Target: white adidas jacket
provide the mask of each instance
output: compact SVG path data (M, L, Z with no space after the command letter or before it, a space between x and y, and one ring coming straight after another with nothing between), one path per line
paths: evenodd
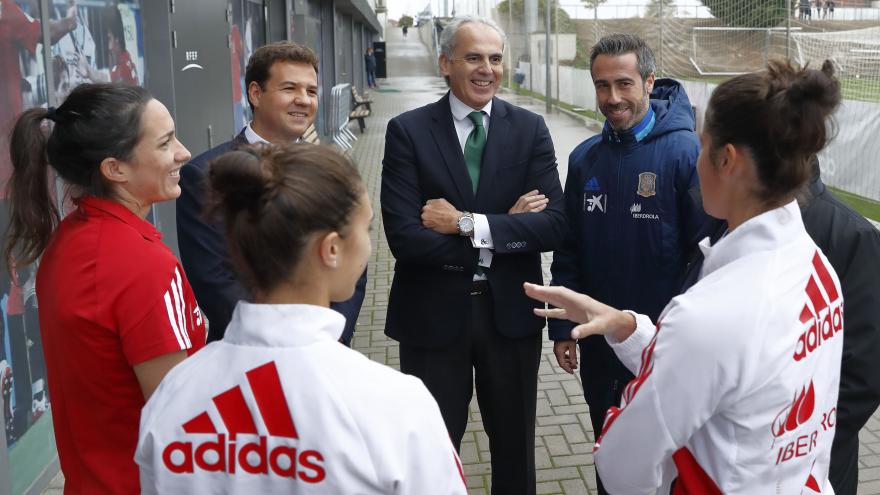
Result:
M637 316L637 332L621 343L610 342L623 363L637 376L625 389L622 409L611 408L595 451L595 461L606 489L612 494L668 494L675 478L674 494L833 494L827 479L836 413L842 345L842 294L836 274L804 229L797 203L793 202L747 221L710 247L706 239L701 244L705 259L699 282L669 303L656 326L645 316Z
M143 494L203 493L372 494L466 494L461 467L434 399L419 380L372 361L337 342L346 320L331 309L304 305L258 305L239 302L223 340L209 345L174 368L164 379L143 409L136 457Z

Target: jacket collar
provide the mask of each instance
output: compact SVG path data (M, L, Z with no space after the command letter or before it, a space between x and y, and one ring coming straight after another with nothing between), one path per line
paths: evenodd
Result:
M456 188L463 203L463 207L469 211L473 211L475 204L475 197L455 130L452 112L449 99L451 92L447 92L447 94L429 107L432 120L430 131L436 143L441 156L448 169Z
M649 101L647 113L639 123L631 128L623 131L615 131L610 125L607 120L603 127L603 137L605 141L620 143L638 143L645 139L654 128L656 121L656 114L652 106Z
M737 228L720 239L713 245L708 237L699 242L699 247L704 256L704 260L700 277L701 279L713 272L745 256L759 252L771 250L788 243L797 238L805 232L798 201L794 200L786 205L763 213L746 221Z
M235 308L231 321L224 334L223 341L231 344L240 345L270 347L292 347L303 346L326 341L337 341L342 334L345 324L345 317L335 311L325 307L301 304L254 304L243 301L239 301Z
M811 165L812 169L812 173L809 185L810 198L815 198L824 194L826 187L824 183L821 179L821 173L818 159L814 157Z
M88 196L75 200L80 211L87 215L94 214L112 216L132 227L146 239L152 241L162 240L162 233L158 231L154 225L136 215L130 210L118 202L104 198Z

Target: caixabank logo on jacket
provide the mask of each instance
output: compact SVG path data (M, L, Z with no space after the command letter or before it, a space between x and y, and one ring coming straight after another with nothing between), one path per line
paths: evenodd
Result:
M804 305L799 317L800 322L805 325L805 330L799 338L796 345L793 357L795 361L800 361L816 350L825 342L835 337L843 328L843 312L842 301L833 279L817 251L812 260L812 264L815 271L810 277L805 290L808 301Z
M162 452L163 466L173 473L190 474L198 472L223 472L233 475L240 472L256 475L275 475L299 480L308 483L318 483L325 479L324 456L317 450L304 448L300 443L295 423L288 407L275 363L270 362L246 372L248 384L268 435L260 431L242 392L242 386L235 386L214 397L212 402L225 428L218 428L206 410L181 425L188 438L169 443Z

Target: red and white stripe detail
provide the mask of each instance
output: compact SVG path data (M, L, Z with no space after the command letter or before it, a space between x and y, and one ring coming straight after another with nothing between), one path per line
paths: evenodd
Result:
M181 350L193 348L189 336L189 332L187 326L188 316L186 312L186 303L183 290L182 279L179 269L175 266L175 275L171 281L170 288L164 295L166 310L168 314L169 322L177 340Z
M622 407L612 407L607 411L601 433L594 446L593 452L596 452L600 447L602 438L619 415L632 400L642 385L650 375L653 370L653 353L656 343L656 339L660 329L660 321L657 324L657 330L648 345L642 350L640 371L637 376L627 384L624 390L622 400Z

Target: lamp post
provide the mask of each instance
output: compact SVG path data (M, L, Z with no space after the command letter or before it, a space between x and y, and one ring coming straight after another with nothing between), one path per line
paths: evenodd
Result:
M545 106L548 113L552 110L551 84L550 51L550 27L551 29L550 15L551 11L550 6L550 0L545 0L545 70L546 74L545 95Z

